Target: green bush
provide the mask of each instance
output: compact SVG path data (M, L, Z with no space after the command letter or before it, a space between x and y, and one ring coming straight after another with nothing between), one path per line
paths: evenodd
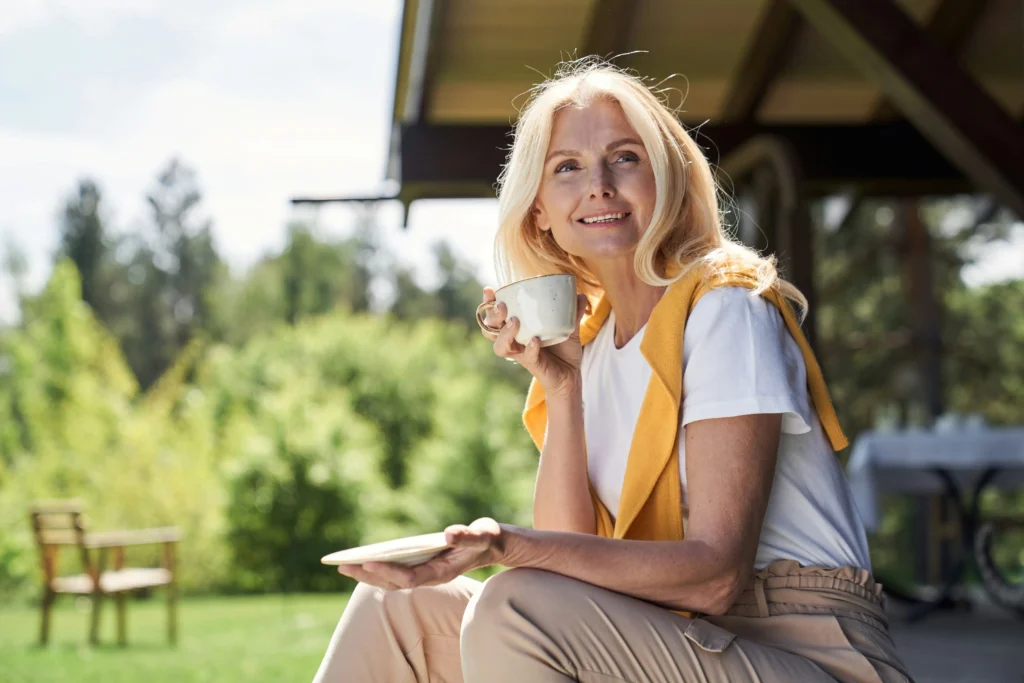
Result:
M40 562L29 524L29 507L35 499L79 497L85 503L90 527L98 530L170 525L180 526L186 539L178 574L187 589L206 587L225 575L226 552L220 537L223 488L219 479L217 444L202 414L194 410L177 417L161 401L141 396L117 346L81 300L76 271L68 262L58 264L46 289L27 311L23 326L5 332L0 343L0 356L7 371L0 381L0 460L5 464L0 482L0 594L20 593L37 587ZM133 551L128 560L148 563L158 561L157 548L144 548ZM82 572L76 552L62 553L62 571ZM177 396L190 397L189 388L165 384L163 389Z
M35 588L39 562L28 523L28 505L37 498L78 497L86 503L93 529L175 525L184 531L177 574L185 591L331 590L349 585L318 561L324 554L357 544L436 530L483 516L527 524L537 454L519 420L527 381L525 372L495 358L486 340L459 323L430 320L409 322L383 316L337 312L270 329L238 348L194 342L148 393L140 395L115 343L81 301L74 268L62 263L21 327L4 333L0 354L0 590L10 593ZM158 559L155 550L138 552L133 559L147 563ZM75 553L66 553L65 571L80 571Z
M345 478L344 455L339 443L326 450L297 450L289 445L287 435L281 433L274 445L274 450L268 458L253 458L229 480L228 530L227 539L232 555L232 586L247 591L313 591L336 590L339 582L336 576L324 570L317 559L333 551L358 544L364 536L368 515L359 500L359 483Z

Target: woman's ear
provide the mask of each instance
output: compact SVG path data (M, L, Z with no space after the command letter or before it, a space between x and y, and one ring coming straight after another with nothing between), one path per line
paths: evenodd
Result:
M531 213L534 219L536 226L541 230L547 232L552 228L546 212L535 202L531 209Z

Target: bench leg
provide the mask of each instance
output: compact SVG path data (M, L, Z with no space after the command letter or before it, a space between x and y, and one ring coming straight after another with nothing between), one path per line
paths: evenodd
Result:
M126 593L122 592L115 595L117 611L117 620L118 644L123 647L127 645L126 606Z
M168 638L169 644L173 646L177 643L177 588L174 578L176 555L176 545L174 542L164 543L163 554L163 567L170 573L170 581L166 586L168 614Z
M95 591L92 595L92 604L89 637L89 641L91 645L98 645L99 640L100 615L103 595L100 591Z
M41 604L40 646L45 646L48 642L50 626L50 621L52 609L56 594L47 587L44 592Z
M168 618L168 642L172 645L177 644L177 591L175 583L173 581L166 586L167 594Z

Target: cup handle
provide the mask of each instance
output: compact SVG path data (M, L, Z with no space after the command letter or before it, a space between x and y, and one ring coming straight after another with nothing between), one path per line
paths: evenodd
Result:
M486 324L483 317L487 311L496 306L497 301L492 301L488 302L485 302L479 305L476 310L476 319L480 327L485 333L496 334L500 333L500 328L494 328Z

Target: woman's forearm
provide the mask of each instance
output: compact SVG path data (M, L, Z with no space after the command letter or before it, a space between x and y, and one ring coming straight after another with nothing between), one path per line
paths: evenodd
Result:
M742 559L723 556L715 547L701 540L669 542L611 539L589 534L543 531L501 524L505 555L500 563L509 567L527 567L547 570L673 609L713 614L722 614L731 606L751 570L741 571Z
M568 531L592 534L596 532L595 510L590 496L585 449L582 391L578 384L576 389L566 394L547 396L548 423L544 446L541 453L534 493L533 522L535 529L558 531Z

